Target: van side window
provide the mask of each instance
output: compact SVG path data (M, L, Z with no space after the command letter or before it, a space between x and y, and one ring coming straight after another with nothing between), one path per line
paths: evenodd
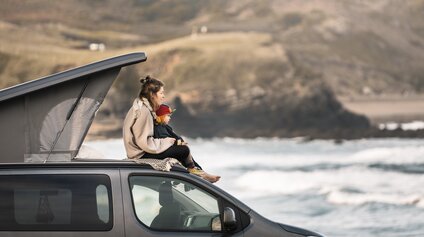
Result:
M96 187L96 194L97 210L98 218L104 222L104 223L108 223L109 221L110 216L109 209L109 195L108 190L106 186L102 184L101 184Z
M138 220L146 226L156 230L167 231L188 231L217 232L221 232L221 223L218 202L217 198L202 189L187 182L180 180L171 178L147 176L131 176L129 180L130 184L134 209Z
M4 175L0 176L0 230L11 230L16 231L27 230L34 231L61 231L110 230L112 226L111 186L109 177L105 175L55 175Z

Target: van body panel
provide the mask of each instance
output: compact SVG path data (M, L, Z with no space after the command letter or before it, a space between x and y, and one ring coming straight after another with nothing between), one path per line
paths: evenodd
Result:
M126 161L87 163L82 162L37 164L0 164L0 193L8 189L4 181L11 177L49 177L47 183L56 177L67 176L87 176L87 180L93 176L109 177L110 183L110 201L112 210L113 226L107 230L91 230L87 231L73 230L66 230L56 231L52 230L34 231L0 231L0 236L11 237L51 237L55 236L66 237L124 237L197 236L204 237L233 236L237 237L278 236L288 237L311 236L323 237L322 235L309 231L293 227L286 231L283 226L269 220L252 210L238 200L214 185L194 175L190 174L184 169L175 167L169 172L154 171L151 167L139 165ZM221 226L221 231L189 229L174 230L170 229L156 229L148 226L149 224L139 220L140 215L146 214L143 210L137 212L133 198L135 197L134 185L140 185L139 181L145 182L147 180L160 180L160 186L148 186L158 193L160 202L161 186L170 183L175 200L180 201L185 201L184 188L181 194L177 188L182 185L190 191L194 189L215 200L217 204L217 216L210 220L217 218ZM223 231L223 209L229 207L234 210L236 214L237 225L233 231ZM187 199L185 202L176 203L183 206L179 215L187 217L187 211L191 210L184 206L188 200L197 205L195 200ZM4 205L3 198L0 202L0 212L9 204ZM196 207L201 211L202 207Z
M303 235L299 235L297 234L284 231L278 224L271 221L263 217L257 213L253 211L252 210L249 214L253 220L249 226L244 230L244 237L248 237L269 236L294 237L303 237Z

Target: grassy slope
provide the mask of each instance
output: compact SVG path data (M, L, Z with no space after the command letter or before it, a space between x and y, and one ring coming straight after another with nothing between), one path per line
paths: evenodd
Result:
M272 71L266 68L270 62L277 62L283 66L287 61L283 49L278 45L270 44L271 37L267 34L234 32L230 33L200 35L194 39L189 36L152 45L123 50L118 52L145 51L148 56L148 61L135 68L135 75L142 75L150 74L163 80L167 86L169 102L177 96L181 97L184 102L196 103L201 101L210 103L212 99L220 100L220 98L212 98L217 93L229 94L234 93L250 93L249 89L261 84L260 80L264 75L259 76L260 70L265 70L270 78L272 73L283 75L284 66L279 67ZM138 83L137 76L133 75L133 82L127 79L118 81L115 91L131 91L129 95L135 95L138 90ZM126 104L132 97L123 98L117 95L115 99L127 99ZM128 84L132 84L135 88L129 88Z

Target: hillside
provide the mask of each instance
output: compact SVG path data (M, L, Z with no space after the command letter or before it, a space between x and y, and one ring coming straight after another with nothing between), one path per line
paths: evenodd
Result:
M289 0L285 1L271 0L258 2L251 0L236 1L208 0L186 0L177 2L168 0L153 1L149 0L71 0L63 2L53 2L46 0L26 0L22 1L4 0L0 9L0 24L2 29L10 27L1 35L21 34L20 41L27 37L32 40L34 33L43 44L50 43L76 49L86 48L90 42L104 42L109 49L120 49L148 43L153 43L187 35L202 25L207 26L210 32L254 31L268 33L303 65L324 74L324 78L336 93L348 96L367 94L377 95L390 93L401 94L422 93L424 86L422 63L424 59L424 0L395 1L379 0L370 2L358 0L347 1L329 0Z
M0 9L0 89L12 85L90 62L128 52L139 51L148 52L148 61L139 67L127 69L113 88L93 130L106 129L103 134L117 136L121 120L138 90L137 78L141 75L151 74L166 81L169 102L178 108L174 121L176 127L191 136L294 136L315 135L325 137L357 137L369 130L370 122L364 117L349 113L337 99L347 102L390 97L419 98L424 90L424 27L424 0L396 1L377 0L372 2L327 0L241 1L186 0L177 2L168 0L71 0L63 2L53 2L45 0L20 1L4 0ZM89 46L92 42L106 45L106 51L89 51ZM201 26L207 26L207 34L200 33Z

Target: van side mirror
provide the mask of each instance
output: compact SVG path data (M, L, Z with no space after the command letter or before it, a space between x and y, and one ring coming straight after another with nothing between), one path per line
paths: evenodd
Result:
M237 222L234 210L233 209L229 207L225 207L224 209L223 218L223 228L225 232L230 232L236 229L237 227Z

